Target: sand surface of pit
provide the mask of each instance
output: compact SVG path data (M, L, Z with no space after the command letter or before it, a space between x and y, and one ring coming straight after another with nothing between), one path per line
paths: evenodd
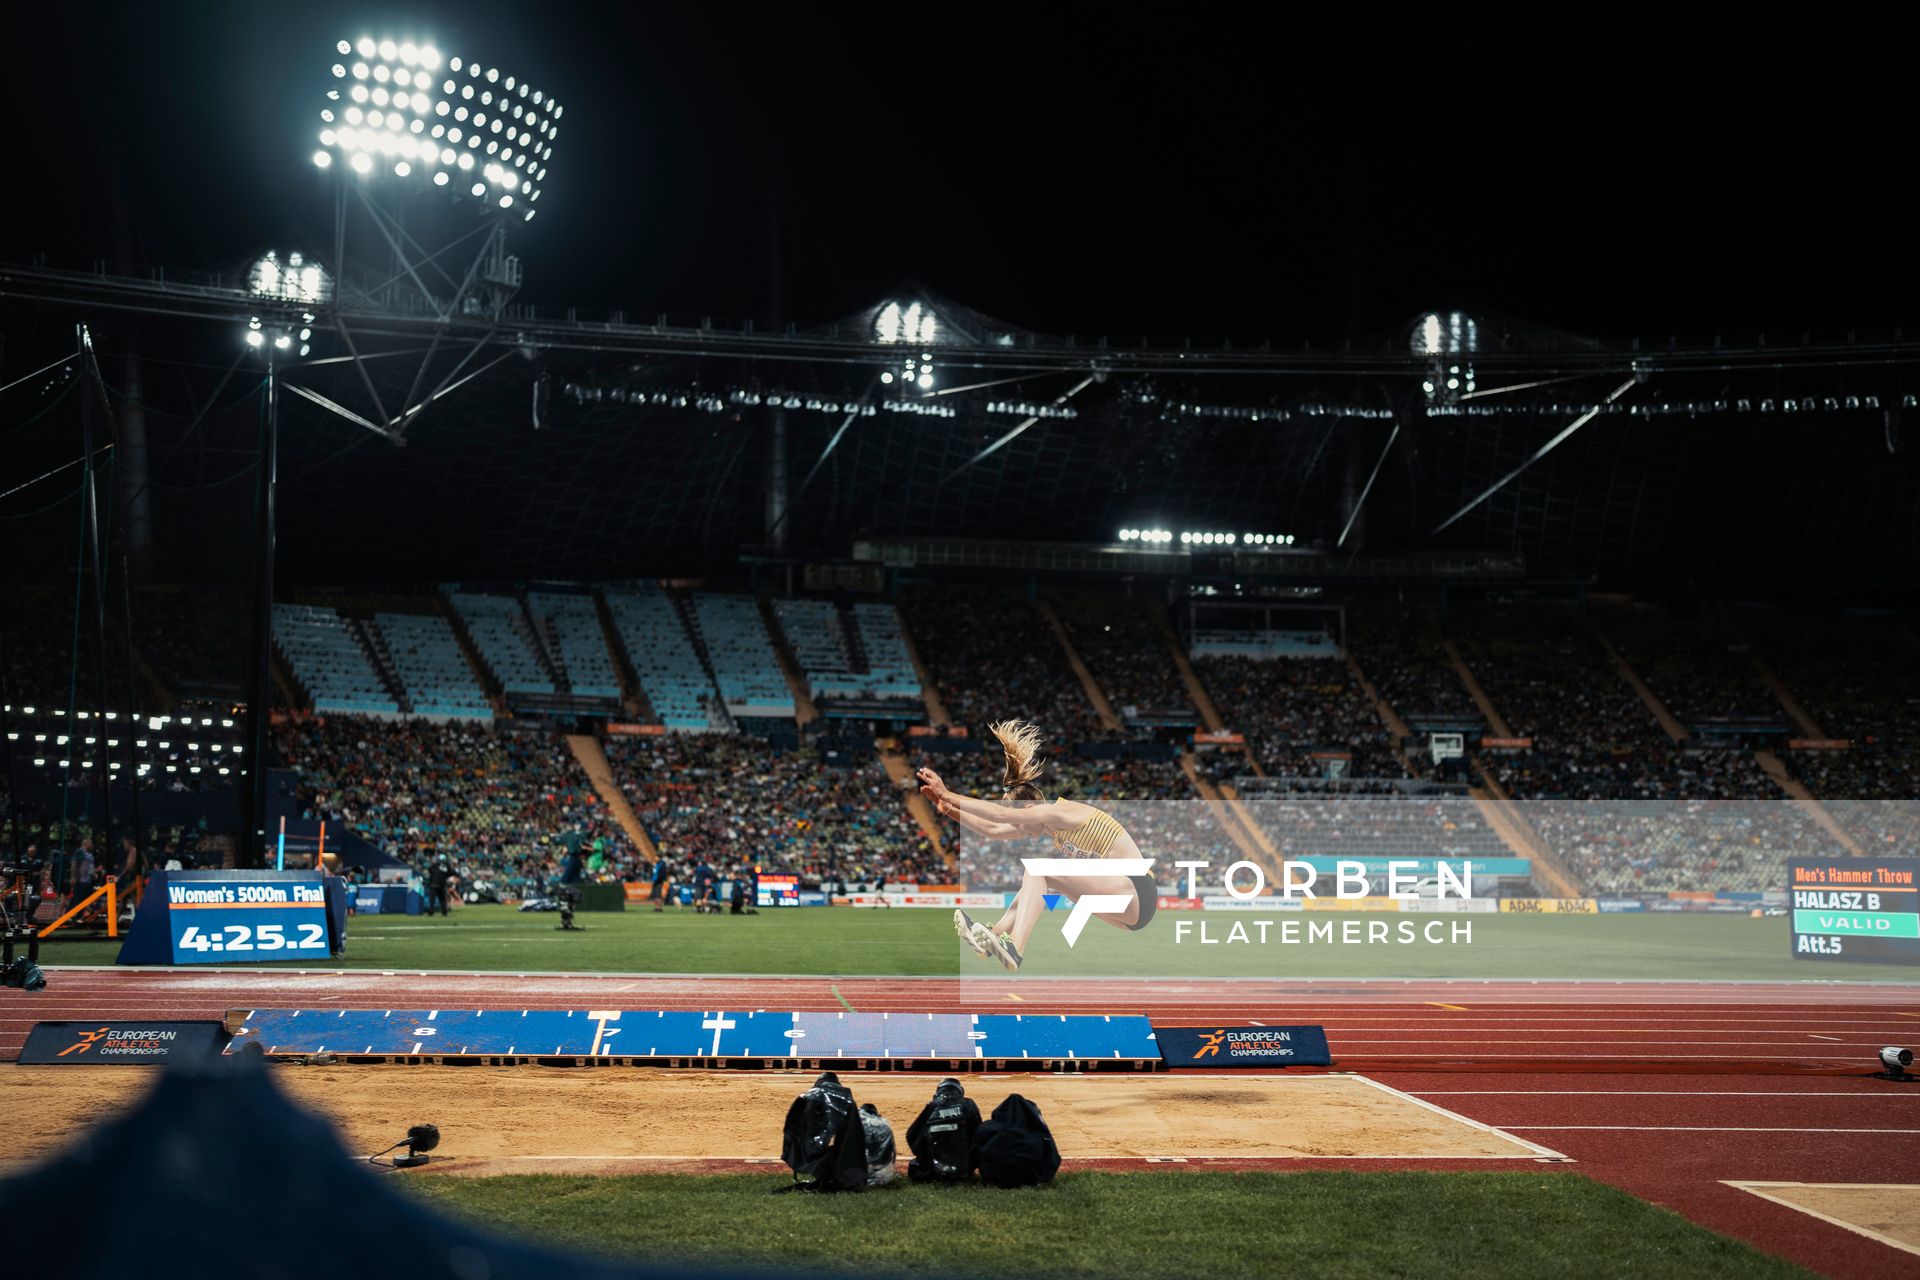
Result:
M1735 1186L1915 1254L1920 1254L1920 1185L1900 1184L1830 1184L1783 1182L1732 1182Z
M275 1080L300 1102L331 1116L350 1150L371 1151L394 1142L413 1123L434 1123L443 1134L435 1165L482 1164L487 1171L562 1171L563 1162L624 1162L623 1172L641 1171L649 1160L735 1161L778 1157L786 1107L812 1081L812 1074L777 1072L706 1072L617 1067L280 1066L272 1068ZM1355 1076L1205 1076L1157 1074L1130 1076L969 1075L964 1084L985 1115L1011 1092L1037 1102L1067 1160L1151 1158L1219 1159L1324 1158L1531 1158L1543 1150ZM132 1105L153 1078L145 1068L0 1067L0 1094L13 1121L0 1149L0 1158L13 1163L55 1151L72 1133ZM926 1074L844 1072L840 1076L861 1103L873 1102L892 1125L903 1160L907 1127L929 1097L937 1077Z

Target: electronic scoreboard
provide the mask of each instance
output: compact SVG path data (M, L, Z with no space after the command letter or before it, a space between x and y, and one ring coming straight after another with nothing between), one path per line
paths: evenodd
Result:
M159 871L149 877L133 922L115 962L122 964L225 964L287 960L323 961L344 951L345 923L344 881L315 871L230 869L198 871Z
M799 905L799 878L790 874L763 874L758 876L756 905L763 908L774 907L791 907Z
M1920 859L1843 858L1839 859L1792 859L1788 865L1788 891L1793 955L1803 958L1822 958L1891 963L1920 964Z

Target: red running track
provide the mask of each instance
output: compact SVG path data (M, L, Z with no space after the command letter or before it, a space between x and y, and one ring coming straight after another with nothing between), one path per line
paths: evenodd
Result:
M1830 1276L1910 1278L1920 1266L1916 1257L1725 1185L1725 1181L1911 1182L1920 1163L1920 1088L1869 1079L1879 1046L1920 1042L1920 987L1878 984L1441 981L1272 981L860 978L68 968L49 971L49 988L38 995L0 991L0 1060L11 1060L34 1021L103 1018L216 1018L229 1008L570 1008L1147 1013L1162 1022L1311 1023L1325 1026L1341 1070L1358 1070L1438 1105L1568 1154L1574 1163L1530 1168L1584 1172ZM1287 1167L1353 1167L1339 1162L1301 1161Z
M1724 1184L1727 1180L1880 1183L1913 1183L1920 1158L1920 1085L1900 1085L1863 1077L1639 1075L1506 1074L1485 1078L1415 1072L1381 1072L1374 1077L1433 1103L1565 1153L1575 1162L1561 1167L1603 1180L1714 1229L1790 1258L1817 1273L1838 1277L1909 1280L1920 1271L1920 1258Z
M841 979L683 975L589 975L340 970L103 969L54 969L45 993L0 992L0 1060L12 1059L33 1021L109 1017L215 1018L229 1008L613 1008L1146 1013L1163 1022L1292 1022L1325 1025L1342 1069L1531 1070L1547 1067L1599 1071L1858 1073L1882 1044L1920 1040L1920 988L1868 984L1769 984L1114 980L867 977Z

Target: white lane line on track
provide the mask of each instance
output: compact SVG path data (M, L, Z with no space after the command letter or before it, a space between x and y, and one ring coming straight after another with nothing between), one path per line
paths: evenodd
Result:
M1431 1028L1347 1027L1331 1022L1322 1024L1330 1035L1339 1035L1341 1045L1446 1045L1450 1044L1578 1046L1592 1044L1737 1046L1745 1044L1769 1045L1756 1037L1812 1035L1840 1046L1878 1047L1871 1042L1885 1035L1897 1035L1902 1028L1878 1027L1866 1030L1849 1029L1844 1037L1792 1030L1756 1029L1707 1031L1678 1027L1646 1027L1627 1033L1612 1033L1603 1038L1588 1038L1580 1033L1594 1029L1560 1032L1554 1028L1475 1027L1433 1034ZM16 1005L21 1014L0 1013L0 1024L60 1020L70 1014L86 1017L104 1016L103 1011L126 1009L136 1016L154 1017L166 1012L205 1013L224 1008L224 1001L139 999L124 993L113 999L87 1000L73 998ZM1556 1031L1553 1041L1509 1037L1504 1032ZM655 999L649 1006L662 1008L695 1007L697 1002ZM352 1006L320 1001L300 1007L333 1009ZM1398 1030L1405 1033L1389 1039L1375 1039L1379 1034ZM1656 1038L1619 1039L1622 1034ZM1699 1038L1675 1038L1676 1033Z
M1908 1128L1706 1126L1596 1125L1509 1125L1510 1129L1529 1131L1615 1131L1696 1132L1787 1133L1828 1134L1884 1134L1905 1135L1920 1134L1920 1129Z
M421 974L267 972L208 974L173 971L162 976L69 974L53 970L49 975L55 989L186 990L255 987L311 989L387 986L442 989L521 989L568 985L585 989L625 988L640 980L650 987L669 990L756 989L822 989L835 983L856 986L866 993L918 998L932 990L954 997L997 992L1006 988L969 986L938 980L915 983L879 983L850 979L770 979L760 983L745 978L643 979L620 975L552 974L513 979ZM1582 999L1574 993L1534 994L1524 1001L1475 1005L1470 1011L1484 1017L1525 1017L1540 1007L1555 1008L1575 1017L1630 1016L1635 1011L1684 1007L1713 1018L1771 1014L1785 1007L1837 1018L1920 1008L1920 992L1910 986L1878 992L1871 1004L1837 1005L1823 996L1805 992L1769 993L1759 998L1702 992L1656 1000L1640 998ZM1244 1008L1353 1010L1356 1016L1420 1017L1446 1021L1451 1013L1438 1013L1415 993L1382 998L1382 993L1352 992L1331 996L1215 989L1186 992L1160 984L1116 980L1100 991L1064 990L1041 983L1021 985L1029 996L1066 1003L1111 1003L1118 988L1132 998L1173 1005L1206 1004Z
M1464 1052L1458 1057L1512 1057L1547 1063L1555 1061L1614 1061L1623 1057L1631 1061L1726 1061L1726 1054L1480 1054L1476 1052ZM1855 1061L1856 1054L1740 1054L1745 1061L1781 1061L1785 1063L1802 1063L1806 1061ZM1409 1055L1415 1062L1431 1055ZM1400 1067L1400 1071L1417 1071L1417 1067Z
M1650 1015L1643 1013L1602 1017L1575 1015L1561 1017L1539 1014L1517 1015L1514 1020L1473 1011L1473 1016L1463 1019L1436 1017L1427 1020L1413 1014L1372 1017L1349 1014L1337 1014L1343 1024L1359 1028L1379 1023L1415 1024L1428 1029L1468 1023L1520 1030L1562 1030L1564 1026L1526 1026L1517 1023L1588 1024L1597 1028L1604 1024L1634 1024L1646 1021ZM1724 1026L1731 1031L1754 1025L1777 1029L1782 1019L1779 1015L1740 1018L1680 1017L1660 1013L1652 1015L1668 1026L1683 1024L1701 1029ZM1803 1027L1808 1024L1836 1028L1883 1025L1885 1018L1842 1019L1821 1017L1793 1019ZM1403 1025L1376 1027L1381 1030L1410 1029ZM1898 1024L1902 1030L1912 1031L1910 1024ZM1312 1013L1316 1010L1287 1010L1291 1012Z
M1684 1031L1705 1036L1789 1036L1825 1033L1811 1030L1816 1027L1843 1034L1903 1034L1913 1027L1880 1019L1798 1019L1790 1015L1744 1019L1682 1019L1659 1014L1613 1019L1556 1019L1536 1016L1522 1024L1492 1019L1435 1019L1430 1023L1401 1019L1375 1021L1349 1015L1315 1015L1308 1009L1280 1009L1287 1017L1314 1017L1326 1030L1367 1034L1373 1032L1454 1031L1493 1032L1604 1032L1610 1036ZM151 994L120 989L109 992L63 992L0 1002L0 1007L45 1009L136 1004L143 1009L158 1007L209 1007L259 995L256 991ZM310 992L289 992L315 1002L312 1007L329 1007L375 992ZM649 992L650 1000L710 1000L713 992ZM922 1012L931 1002L876 1002L876 1007L893 1005ZM419 991L422 1002L470 992ZM1183 1013L1188 1007L1151 1005L1152 1012ZM481 997L507 1001L512 992L480 992ZM1273 1017L1273 1009L1242 1007L1241 1011ZM1632 1027L1606 1027L1598 1021L1637 1023ZM1132 1003L1119 1000L1102 1007L1128 1006ZM546 992L555 999L567 992ZM1660 1024L1645 1028L1648 1020Z
M1351 1078L1434 1113L1528 1148L1538 1157L1566 1159L1563 1154L1518 1137L1512 1133L1439 1106L1415 1095L1400 1090L1364 1075L1356 1075Z
M1504 1039L1480 1035L1464 1035L1456 1037L1396 1037L1388 1039L1341 1038L1338 1045L1343 1048L1358 1045L1497 1045L1519 1046L1526 1045L1550 1045L1568 1046L1629 1044L1634 1047L1665 1045L1714 1046L1733 1047L1756 1042L1739 1040L1664 1039L1623 1042L1615 1038L1538 1040ZM1832 1047L1879 1047L1878 1037L1857 1041L1836 1041ZM1799 1047L1791 1044L1762 1043L1762 1047L1781 1049ZM1825 1049L1827 1045L1804 1046Z
M1883 1024L1907 1012L1899 1009L1854 1009L1840 1013L1788 1003L1736 1011L1699 1002L1645 1006L1605 1005L1584 1006L1566 1002L1543 1002L1511 1009L1487 1008L1471 1010L1471 1022L1495 1024L1629 1024L1651 1018L1710 1026L1751 1024L1844 1027ZM161 985L134 980L88 983L56 982L47 994L13 998L38 1002L63 996L132 996L182 999L218 997L268 987L320 997L339 998L397 986L418 992L465 991L512 993L535 990L606 990L599 984L569 982L477 983L411 981L303 982L201 982L182 979ZM1369 1023L1455 1025L1467 1020L1384 1003L1369 1007L1363 1002L1328 1003L1238 999L1226 1000L1173 999L1158 990L1109 992L1097 1001L1074 1001L1028 988L1029 1000L1065 1007L1131 1005L1168 1009L1217 1008L1262 1013L1308 1014L1353 1025ZM831 984L815 983L796 988L716 981L702 984L618 984L618 989L690 996L728 990L775 991L794 996L826 991ZM940 990L883 991L862 986L857 988L872 1001L963 1002L972 993Z
M1606 1033L1605 1039L1567 1039L1604 1030L1596 1028L1473 1026L1444 1030L1428 1027L1347 1026L1331 1021L1320 1023L1331 1033L1347 1035L1347 1043L1441 1043L1463 1040L1485 1043L1619 1043L1621 1035L1717 1037L1686 1040L1633 1041L1629 1043L1737 1044L1746 1042L1741 1037L1813 1035L1840 1043L1862 1043L1854 1037L1876 1038L1899 1034L1905 1027L1836 1028L1843 1036L1776 1028L1704 1029L1663 1025ZM233 1001L205 997L189 999L154 999L123 992L109 997L86 999L70 995L63 999L0 1003L0 1007L21 1012L0 1014L0 1021L48 1020L56 1012L79 1010L91 1017L102 1008L133 1008L149 1015L166 1010L194 1011L228 1007ZM648 1007L700 1007L698 998L654 996ZM1551 1041L1504 1038L1489 1042L1488 1036L1550 1031L1558 1037ZM329 998L301 1004L308 1009L354 1007L353 1002ZM1392 1041L1373 1040L1368 1037L1398 1032ZM905 1011L928 1012L923 1006L901 1006ZM430 998L443 993L415 993Z
M1385 978L1374 976L1333 976L1284 978L1229 975L1203 978L1181 975L1166 980L1176 982L1263 983L1304 987L1361 985L1399 988L1413 986L1479 989L1505 987L1533 988L1566 986L1582 989L1651 987L1689 987L1747 989L1766 987L1816 988L1823 990L1871 989L1884 985L1880 982L1829 980L1639 978L1629 979L1579 978L1518 979L1514 978ZM529 976L526 970L402 970L388 971L336 967L282 971L349 975L366 972L385 972L493 976ZM853 978L882 982L918 982L957 979L927 974L834 974L835 979ZM56 966L64 971L159 974L171 971L163 969L134 969L109 964ZM1110 982L1114 975L1049 975L1041 981L1060 983ZM752 978L738 973L682 971L657 976L708 978ZM258 969L227 966L203 966L196 973L256 973ZM775 975L787 981L811 980L821 975ZM646 977L655 975L631 970L617 976Z
M1609 1033L1602 1039L1584 1038L1593 1028L1578 1029L1498 1027L1462 1027L1436 1034L1432 1027L1344 1027L1338 1022L1323 1023L1330 1034L1341 1034L1343 1044L1444 1044L1464 1041L1480 1044L1649 1044L1735 1045L1766 1042L1756 1037L1813 1035L1837 1044L1858 1045L1902 1031L1902 1027L1845 1028L1845 1036L1777 1029L1706 1030L1668 1026L1644 1027L1628 1033ZM120 991L110 998L41 1000L0 1005L0 1022L25 1022L59 1020L59 1015L77 1011L81 1016L101 1016L101 1010L128 1009L140 1016L156 1016L163 1012L196 1013L226 1008L233 999L151 999ZM649 1008L705 1008L698 999L655 997L649 1001ZM332 1009L354 1006L355 1002L328 999L302 1003L300 1007ZM1555 1032L1553 1041L1507 1037L1508 1032ZM1621 1034L1664 1038L1621 1041ZM1389 1040L1372 1037L1398 1030L1404 1032ZM927 1012L925 1007L902 1006L901 1011ZM414 993L429 998L442 993Z
M1303 1003L1326 995L1348 998L1398 994L1412 1002L1431 992L1469 991L1479 1000L1510 992L1523 1002L1553 1003L1574 997L1624 1003L1622 992L1640 992L1644 1003L1660 1003L1683 991L1682 1001L1724 996L1746 1000L1758 996L1829 1005L1845 997L1889 999L1903 1003L1913 999L1912 986L1892 979L1885 983L1757 980L1607 979L1387 979L1358 977L1278 980L1261 977L1224 976L1195 979L1187 975L1161 976L1061 975L1035 980L1033 986L1110 987L1117 981L1175 996L1197 987L1200 995L1214 994L1208 988L1264 985L1274 989L1272 997ZM854 974L770 976L729 973L679 973L494 970L254 969L204 968L189 976L170 970L132 971L110 965L48 967L54 972L114 974L124 979L136 976L148 981L171 980L184 976L205 981L222 978L272 979L292 975L347 979L388 976L398 978L443 977L461 980L491 979L603 981L615 979L730 981L764 986L772 983L838 981L880 986L920 986L935 982L963 984L982 980L951 975L896 975Z
M1744 1038L1782 1035L1800 1037L1813 1034L1802 1029L1743 1028L1722 1030L1660 1024L1646 1026L1632 1030L1582 1027L1578 1028L1524 1028L1463 1024L1458 1030L1429 1027L1343 1027L1336 1022L1316 1022L1330 1032L1337 1029L1352 1037L1362 1038L1388 1036L1395 1038L1417 1038L1436 1041L1487 1036L1505 1037L1511 1043L1549 1042L1536 1039L1546 1034L1562 1041L1569 1037L1591 1042L1612 1042L1629 1035L1698 1037L1701 1043L1738 1042ZM1869 1027L1857 1029L1839 1029L1826 1033L1844 1039L1875 1038L1895 1033L1899 1028Z
M1153 1163L1175 1162L1202 1165L1213 1163L1247 1163L1289 1165L1305 1160L1353 1161L1358 1160L1529 1160L1537 1158L1529 1151L1511 1156L1346 1155L1332 1156L1195 1156L1108 1155L1083 1157L1063 1156L1064 1166L1093 1165L1124 1162ZM446 1157L446 1167L458 1169L463 1163L550 1162L563 1161L685 1163L706 1161L739 1163L759 1166L778 1165L783 1162L777 1157L725 1155L654 1155L615 1154L611 1155L516 1155L462 1158ZM1533 1144L1514 1138L1516 1145L1532 1148Z

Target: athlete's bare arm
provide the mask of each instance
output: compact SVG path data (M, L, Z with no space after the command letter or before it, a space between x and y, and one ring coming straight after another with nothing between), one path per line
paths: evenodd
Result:
M1068 823L1060 804L1040 804L1016 808L960 794L947 788L936 772L922 767L918 775L927 794L937 802L944 799L965 812L993 823L1015 827L1024 834L1037 835Z
M1022 838L1027 834L1011 824L992 822L966 812L953 803L952 795L948 794L936 801L937 811L958 822L964 828L986 838L996 840L1006 840Z

